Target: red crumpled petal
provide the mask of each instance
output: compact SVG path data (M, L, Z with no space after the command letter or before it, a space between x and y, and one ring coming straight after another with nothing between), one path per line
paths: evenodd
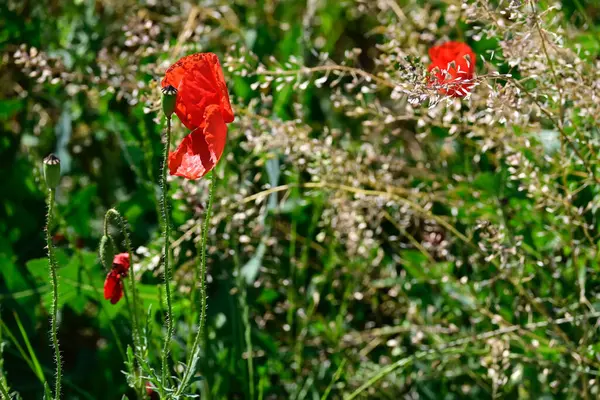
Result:
M112 269L108 274L104 284L104 298L110 300L112 304L116 304L121 298L123 294L123 285L120 274L116 270Z
M435 72L435 78L430 80L430 84L437 83L447 87L440 89L440 93L455 97L463 97L472 90L473 85L469 80L473 79L476 61L474 52L467 44L459 42L448 42L439 46L435 46L429 49L429 55L432 62L428 67L428 71L438 68L440 70ZM454 62L454 67L449 66L450 62ZM447 74L441 71L445 70Z
M234 121L234 116L230 103L227 88L218 57L212 53L198 53L184 57L168 68L161 83L162 87L172 86L178 89L175 113L184 125L190 130L194 130L202 126L207 107L211 105L218 105L224 122L228 123Z
M130 264L129 253L120 253L116 255L115 255L113 259L113 262L112 269L118 271L116 272L122 275L126 275L130 267Z
M217 105L209 105L206 109L203 126L193 131L185 137L177 149L169 155L168 163L170 174L194 180L202 177L212 170L221 157L225 146L227 133L227 127L219 108Z

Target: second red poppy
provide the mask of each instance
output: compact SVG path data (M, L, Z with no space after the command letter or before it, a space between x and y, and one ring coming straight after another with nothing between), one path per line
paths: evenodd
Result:
M111 304L115 304L123 297L123 279L127 276L130 266L129 253L121 253L114 256L112 267L107 276L104 285L104 295L105 299L110 300Z
M427 71L432 72L429 83L432 85L440 86L439 93L453 97L464 97L472 90L473 86L472 80L474 75L475 65L476 60L473 50L466 43L450 41L438 46L430 47L429 54L431 61Z

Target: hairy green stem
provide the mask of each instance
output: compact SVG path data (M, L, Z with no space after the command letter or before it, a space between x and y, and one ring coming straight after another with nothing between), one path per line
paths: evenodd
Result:
M170 231L167 196L168 194L167 174L171 135L171 118L167 116L167 122L166 139L164 148L162 168L162 197L161 201L162 213L162 219L164 243L163 259L164 267L164 278L167 310L165 319L166 319L167 330L162 355L162 369L161 373L162 379L162 384L160 389L161 398L165 397L164 387L167 381L168 359L173 333L173 324L171 290L170 286L171 274L171 269L169 261L170 244L169 241Z
M245 327L244 328L244 337L246 346L246 350L248 355L247 360L248 375L250 398L253 399L255 398L254 374L253 359L253 349L251 337L251 330L249 312L249 307L247 301L247 292L245 282L242 282L241 285L244 285L240 295L243 300L243 319Z
M55 189L49 189L47 222L46 229L46 237L49 263L49 267L52 287L52 299L51 322L51 337L55 354L56 373L55 376L56 380L54 397L56 400L60 399L61 394L62 362L58 337L58 329L57 325L58 315L58 288L57 265L52 238L51 231L53 224L53 219L55 199Z
M132 247L126 220L116 209L112 208L106 212L104 222L104 235L108 236L109 234L108 228L111 216L116 221L124 238L125 246L128 253L131 266L128 274L129 278L132 300L130 303L127 294L127 292L125 292L126 301L132 318L132 325L133 353L136 357L141 345L140 340L138 316L138 302L135 278L133 268L133 256ZM141 378L142 373L138 362L138 370L137 372L139 384L135 389L138 391L139 398L144 398L144 384Z
M4 372L3 355L3 348L1 344L3 343L2 336L2 328L3 322L2 324L1 314L0 317L0 393L6 397L8 399L10 398L8 393L9 391L8 385L6 379Z
M201 258L199 275L200 281L201 312L200 316L199 327L195 337L185 370L181 383L176 391L176 395L181 395L185 389L194 370L199 357L198 353L204 332L206 320L207 306L206 281L206 258L207 240L216 182L216 171L211 172L211 183L209 191L209 196L204 222L202 228L200 250Z
M127 228L127 221L116 209L112 208L107 211L105 215L104 228L104 234L108 236L108 226L110 217L113 217L117 222L125 243L125 247L128 253L131 265L133 262L133 255L131 242ZM132 312L133 336L133 340L135 347L139 347L139 325L137 315L138 303L135 277L133 271L133 267L132 264L128 273L132 295L132 300L133 308Z

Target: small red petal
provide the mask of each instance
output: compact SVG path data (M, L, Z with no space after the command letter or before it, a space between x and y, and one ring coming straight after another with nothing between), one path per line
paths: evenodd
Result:
M115 255L113 259L113 263L112 268L121 274L126 275L130 267L130 264L129 253L120 253L116 255Z
M123 292L123 286L122 282L119 278L119 274L112 270L108 273L104 285L104 299L110 299L111 303L114 304L119 301L122 296Z
M111 304L115 304L122 298L123 294L123 282L120 280L119 280L115 290L113 293L113 295L110 300L111 302Z

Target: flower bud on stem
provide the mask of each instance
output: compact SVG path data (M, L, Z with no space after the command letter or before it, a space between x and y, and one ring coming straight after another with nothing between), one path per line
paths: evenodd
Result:
M177 93L177 89L170 85L169 86L162 88L162 105L163 111L167 118L170 119L175 110L176 105Z

